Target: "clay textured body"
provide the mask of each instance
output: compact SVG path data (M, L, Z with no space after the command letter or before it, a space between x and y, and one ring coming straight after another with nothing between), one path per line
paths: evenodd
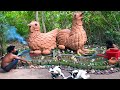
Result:
M52 49L56 48L56 36L58 32L58 29L55 29L49 32L45 33L41 33L40 31L40 27L39 22L35 21L33 21L29 24L28 25L30 30L28 40L28 44L31 50L30 53L39 54L46 54L44 55L50 54Z
M68 48L73 50L77 52L77 54L85 54L89 52L88 50L84 48L84 44L85 45L87 40L87 36L85 31L83 27L83 21L82 23L83 13L79 12L75 12L77 13L74 13L72 25L72 29L71 30L67 29L60 30L57 36L58 47L59 49L63 49Z

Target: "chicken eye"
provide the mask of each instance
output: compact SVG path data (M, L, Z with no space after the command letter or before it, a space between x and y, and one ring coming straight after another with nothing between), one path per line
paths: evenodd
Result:
M82 13L79 15L82 16L84 14Z
M34 25L37 26L37 24Z
M76 17L76 14L73 16Z

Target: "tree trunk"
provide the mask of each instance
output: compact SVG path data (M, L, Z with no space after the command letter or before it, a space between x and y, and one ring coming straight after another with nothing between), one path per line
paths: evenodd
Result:
M35 20L38 21L39 21L38 16L38 11L36 11L35 14Z
M5 39L6 40L4 35L4 31L5 31L3 26L1 24L0 26L0 56L3 56L5 49L6 43Z
M44 11L42 11L42 22L44 33L46 33L46 30L44 17Z

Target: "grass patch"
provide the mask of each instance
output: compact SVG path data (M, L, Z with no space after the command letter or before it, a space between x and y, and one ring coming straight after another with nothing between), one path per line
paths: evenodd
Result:
M66 60L57 61L55 60L50 61L52 62L47 61L49 62L41 62L41 65L56 65L69 66L74 68L83 69L89 69L102 70L109 69L110 67L111 66L107 65L107 62L102 60L100 61L101 60L93 62L89 61L90 62L86 61L87 62L83 61L82 61L78 63L72 62L74 61ZM38 62L38 64L39 64L39 63Z

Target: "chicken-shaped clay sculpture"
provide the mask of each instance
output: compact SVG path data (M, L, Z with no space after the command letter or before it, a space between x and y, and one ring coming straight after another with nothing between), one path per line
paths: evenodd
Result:
M81 12L75 12L73 16L73 19L72 26L71 30L67 29L60 30L58 33L57 38L58 48L61 49L65 49L67 48L73 50L77 52L77 54L84 54L89 53L89 50L84 48L84 44L85 45L87 40L87 36L85 31L83 27L83 23L82 21L83 17L83 13Z
M40 26L39 22L35 21L33 21L29 24L28 24L30 32L29 30L28 43L28 45L31 50L30 53L33 54L39 55L42 54L46 55L51 53L51 50L56 48L56 37L58 33L58 29L57 28L49 32L45 33L41 33L40 30Z

